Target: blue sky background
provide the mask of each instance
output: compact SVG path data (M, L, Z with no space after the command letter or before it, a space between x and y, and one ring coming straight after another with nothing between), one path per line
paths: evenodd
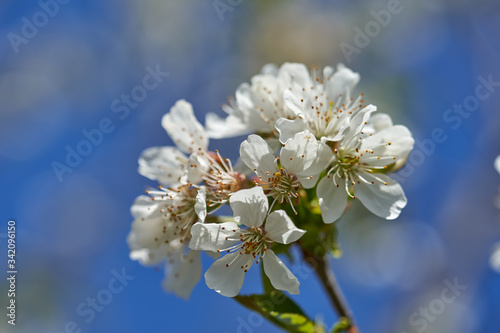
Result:
M418 332L419 326L410 325L409 316L439 297L446 281L457 280L468 288L421 332L499 332L500 274L490 267L489 260L494 244L500 240L500 213L493 203L499 192L500 176L493 168L494 158L500 154L500 87L493 87L490 95L469 113L450 121L447 110L473 96L483 77L500 83L500 3L493 1L401 0L400 11L352 57L342 52L341 44L355 46L356 32L375 20L372 12L388 9L388 1L244 1L219 14L211 0L168 1L71 1L49 9L51 16L39 14L47 1L0 2L0 220L0 248L6 253L7 220L17 220L18 301L17 326L7 325L5 313L0 316L1 332L60 333L73 323L83 332L278 332L274 326L263 322L232 300L216 294L200 281L188 302L162 292L163 269L145 268L129 259L126 239L132 220L129 210L134 198L154 183L137 174L137 157L147 147L173 144L160 125L161 116L180 98L190 101L202 123L207 112L216 112L241 82L248 81L265 64L295 61L323 66L342 62L362 74L358 92L364 92L367 100L411 129L418 143L427 142L437 128L447 138L428 152L419 145L400 174L409 203L397 221L385 221L369 215L364 208L355 204L338 224L344 256L331 262L363 332ZM114 129L60 181L52 168L54 162L65 163L68 147L75 149L84 137L81 131L94 129L107 117ZM169 75L123 119L111 109L112 102L141 83L149 67L159 67ZM294 298L310 316L332 324L336 317L315 277L305 274L301 280L301 294ZM135 278L91 319L77 313L78 306L108 287L114 272L123 270ZM212 140L210 147L236 159L239 140ZM253 270L246 278L243 293L259 292L259 270ZM22 35L25 21L40 24L28 37ZM6 280L0 283L2 309L7 302ZM20 45L12 41L14 34L24 39ZM213 259L203 257L204 271ZM0 267L4 270L7 258L3 255Z

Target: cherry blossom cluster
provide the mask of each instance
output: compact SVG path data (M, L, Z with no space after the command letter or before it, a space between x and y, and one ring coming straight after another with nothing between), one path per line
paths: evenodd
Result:
M403 166L414 144L411 132L403 125L394 125L387 114L376 113L376 106L365 103L363 94L353 94L361 76L342 65L309 71L303 64L285 63L279 68L269 64L248 83L240 84L233 98L222 109L228 114L223 119L212 113L207 114L205 127L196 120L191 104L183 100L178 101L162 119L162 125L177 147L154 147L146 149L139 158L139 174L159 183L158 187L137 198L131 210L135 219L128 237L131 258L146 266L166 265L166 277L163 284L165 290L187 299L201 275L200 252L205 251L216 259L204 275L207 286L225 296L234 297L241 291L246 271L260 262L273 287L294 294L299 293L299 282L273 250L277 243L284 244L300 243L300 239L308 229L306 224L297 225L298 218L309 212L298 207L318 206L324 224L334 223L344 214L349 201L356 199L375 215L387 219L397 218L407 201L401 186L387 175ZM248 136L238 145L240 160L234 164L215 150L209 150L209 139ZM221 218L215 212L227 203L234 216Z

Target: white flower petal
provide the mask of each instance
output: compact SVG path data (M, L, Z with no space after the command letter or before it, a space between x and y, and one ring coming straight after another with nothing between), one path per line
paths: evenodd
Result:
M348 133L350 128L349 123L350 125L350 120L351 119L347 118L338 125L338 130L334 132L320 138L321 141L328 141L333 142L342 140L346 134L347 133Z
M305 65L300 63L284 63L280 68L277 75L279 79L283 81L286 87L293 83L295 83L302 87L306 87L309 88L312 84L312 83L309 71Z
M360 147L361 151L368 149L373 150L375 155L380 156L385 156L396 157L396 160L406 159L413 148L414 140L410 131L404 125L396 125L384 129L364 139ZM365 154L361 159L361 163L366 158L370 156L370 154ZM390 142L390 145L386 144Z
M284 93L284 102L287 107L291 110L298 116L302 116L303 114L303 106L301 101L300 100L299 96L298 96L291 91L287 89Z
M285 265L275 254L272 250L267 250L265 255L263 258L264 272L269 278L273 287L279 290L283 290L287 291L291 294L299 294L299 288L300 284L297 279L289 269Z
M141 195L136 198L131 208L131 212L132 216L136 219L143 218L145 218L151 215L156 209L158 205L151 197L143 195Z
M244 163L251 169L255 171L258 176L263 177L270 173L274 174L277 170L276 159L271 149L266 141L259 136L252 134L241 144L240 149L240 156Z
M173 147L152 147L143 151L139 159L139 165L138 172L142 175L152 180L156 180L161 184L167 187L180 185L180 180L183 174L183 171L187 163L187 159L185 155L177 149Z
M337 71L330 78L326 80L325 89L329 97L334 100L338 98L341 93L344 97L344 100L349 100L351 95L352 91L360 80L360 75L354 72L340 63L337 67Z
M185 173L181 179L186 181L186 183L197 184L203 181L202 176L210 172L210 163L206 157L205 152L201 152L197 151L199 152L195 152L189 156L189 159L184 171Z
M370 118L368 122L368 126L372 128L374 132L378 132L386 128L393 126L393 123L391 118L388 114L382 113L377 113Z
M142 265L148 267L156 266L158 264L162 262L166 259L168 255L171 251L167 244L163 244L159 247L154 249L141 248L130 251L129 258L132 260L137 260Z
M267 197L264 193L262 187L257 186L250 189L241 190L231 195L229 201L234 214L234 217L237 222L242 223L248 227L260 227L265 219L268 209L268 201Z
M276 121L275 126L280 136L280 142L284 143L295 136L295 134L304 131L307 127L306 123L303 118L298 118L291 120L284 118L280 118Z
M203 127L196 118L193 111L192 105L184 100L179 100L170 110L170 112L164 115L162 119L162 125L181 151L188 153L192 153L200 148L204 151L206 151L208 147L208 138Z
M397 218L402 210L406 205L407 201L402 188L398 183L389 177L383 174L376 174L376 175L365 173L361 176L369 182L374 182L374 184L367 184L363 182L355 186L354 195L363 203L366 208L376 215L384 218L390 220ZM384 185L385 181L388 185Z
M301 184L303 188L308 189L313 188L316 184L319 178L318 179L319 174L314 174L305 173L301 174L298 174L297 177L299 178L303 178L300 180L300 184ZM311 177L313 178L308 178ZM307 178L306 176L307 174Z
M131 230L128 236L127 240L131 249L132 250L144 248L157 248L160 243L155 241L159 233L160 235L165 225L165 220L162 214L158 210L146 218L138 218L133 221Z
M195 211L199 219L199 222L204 222L207 215L206 195L206 191L205 187L200 187L196 196L196 202L194 206Z
M260 72L261 74L265 74L269 75L276 76L278 72L278 66L275 64L270 63L263 66Z
M316 183L321 172L327 168L334 158L334 155L331 148L323 142L318 142L317 153L316 159L313 162L310 167L302 172L297 174L298 178L302 178L301 183L304 188L312 188ZM312 176L312 179L304 178L307 176Z
M262 101L262 97L268 96L269 97L275 96L272 92L279 90L279 82L274 75L266 74L259 74L252 77L251 82L251 86L253 94L252 95L254 104L262 105L261 102L265 105L265 101ZM260 102L257 97L260 96Z
M223 223L197 223L191 227L191 233L192 237L188 247L194 250L200 250L216 252L219 250L223 250L228 248L238 242L240 239L232 240L226 240L226 237L234 239L235 233L233 230L240 231L240 230L236 223L230 222Z
M207 169L207 166L203 163L199 157L198 152L193 152L189 157L182 179L183 180L188 183L195 184L202 182L202 176Z
M239 111L251 110L254 106L254 103L252 97L252 91L251 86L247 83L243 83L238 86L238 87L235 93L235 97Z
M214 113L207 113L205 121L206 125L206 132L208 137L216 139L227 138L248 134L252 131L243 121L243 119L238 117L234 115L230 115L223 119L218 116Z
M235 95L235 103L233 111L235 117L241 118L247 129L252 132L264 131L270 126L263 118L260 113L255 109L256 103L253 101L259 97L254 96L254 92L251 86L247 83L242 83L237 89ZM262 76L260 75L256 75L252 80Z
M280 157L282 166L290 173L295 174L295 175L311 167L316 158L319 144L315 137L307 130L296 134L292 139L287 140L281 150Z
M189 299L191 293L201 276L201 266L200 251L190 251L187 253L183 253L170 259L166 265L166 276L162 283L162 285L165 291L174 293L178 296L184 299Z
M284 210L278 210L271 213L267 218L266 225L265 229L268 237L272 239L276 242L283 244L289 244L298 240L306 231L301 229L297 228Z
M359 136L363 128L366 124L372 112L375 112L377 109L377 107L373 105L368 105L353 116L350 121L349 125L349 129L345 135L343 139L344 142L351 142L351 139L356 136Z
M325 66L323 70L323 76L326 80L327 79L331 76L332 76L335 71L333 68L334 67L329 66Z
M130 251L130 259L139 261L142 265L147 266L154 265L164 260L167 256L170 250L169 246L162 241L157 235L162 235L163 227L166 225L162 215L157 209L154 213L146 218L138 218L132 222L132 229L127 237L127 241Z
M268 137L267 139L266 137L266 142L267 142L271 150L271 151L275 152L279 150L282 146L282 143L280 142L278 138L274 137ZM276 163L275 164L276 166Z
M494 164L497 171L498 172L500 173L500 156L498 156L495 160Z
M241 269L241 266L249 265L246 269L249 269L253 263L253 257L250 255L240 255L238 251L234 253L228 254L214 262L204 275L207 286L224 296L229 297L233 297L237 295L241 289L244 281L244 269Z
M345 210L347 203L347 194L345 188L345 180L339 178L338 187L334 184L333 180L333 176L329 179L326 175L319 183L317 189L317 195L319 202L320 207L323 220L326 223L331 223L335 221L340 218Z
M233 171L240 174L245 175L249 175L254 173L254 171L249 167L245 164L241 158L238 158L237 162L233 166Z

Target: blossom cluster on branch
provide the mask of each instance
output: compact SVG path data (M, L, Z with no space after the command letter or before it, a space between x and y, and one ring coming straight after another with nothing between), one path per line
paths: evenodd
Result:
M134 219L128 240L131 258L147 266L166 264L166 277L163 284L165 290L187 299L201 276L200 251L210 253L215 261L204 275L207 286L224 296L237 296L243 285L245 273L255 264L261 264L273 287L294 294L299 293L299 281L276 254L286 253L294 243L304 248L320 234L333 233L332 224L342 216L351 200L358 200L372 213L387 220L397 218L407 201L401 186L387 175L403 166L414 144L411 133L405 126L393 124L389 115L375 112L377 107L365 102L363 94L355 95L354 91L360 79L360 75L340 64L336 67L308 70L304 64L286 63L279 67L267 64L259 74L237 88L235 95L222 109L228 114L223 119L212 113L207 114L205 127L196 120L191 104L183 100L178 101L162 119L162 125L177 147L153 147L145 150L139 158L139 174L159 183L158 187L137 198L131 209ZM249 135L238 147L240 159L234 164L217 150L209 150L209 140L243 136ZM233 217L218 217L216 211L227 203L233 211Z

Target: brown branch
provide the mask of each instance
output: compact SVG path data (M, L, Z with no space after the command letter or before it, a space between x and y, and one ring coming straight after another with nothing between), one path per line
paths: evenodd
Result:
M360 333L360 332L356 325L351 311L336 280L334 273L331 269L328 256L326 255L322 257L313 256L303 250L305 261L313 268L327 293L330 301L340 318L346 318L349 322L350 326L347 333Z

